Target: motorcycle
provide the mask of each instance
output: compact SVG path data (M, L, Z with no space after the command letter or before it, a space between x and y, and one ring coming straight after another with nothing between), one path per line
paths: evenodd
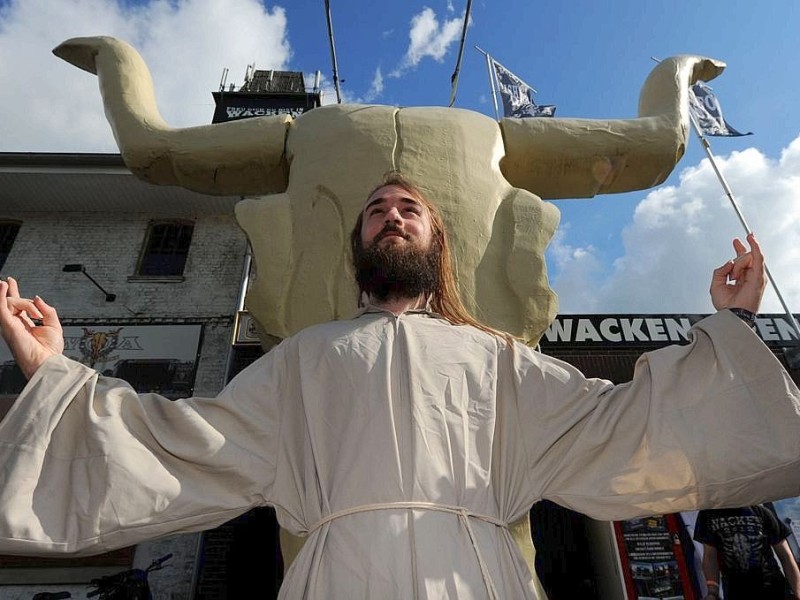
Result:
M98 596L98 600L152 600L148 578L150 573L164 568L164 563L172 557L172 552L153 561L146 569L132 569L115 574L98 578L91 581L91 585L97 588L87 593L87 598Z

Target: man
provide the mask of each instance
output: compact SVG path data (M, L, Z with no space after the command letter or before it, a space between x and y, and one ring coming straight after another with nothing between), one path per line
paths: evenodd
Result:
M123 382L104 377L61 356L61 335L55 310L40 299L21 300L15 281L0 282L0 325L30 383L0 426L0 551L20 553L64 552L93 553L164 534L213 527L254 506L273 505L283 528L308 538L280 590L284 598L538 598L525 565L507 528L543 497L604 520L797 493L800 474L800 393L750 328L725 307L736 307L746 319L757 311L764 285L763 259L755 238L749 236L750 252L736 240L737 257L714 272L711 297L720 312L696 325L693 344L648 354L631 383L616 387L603 380L587 380L571 366L543 356L469 317L458 299L443 222L434 206L411 184L394 176L369 195L351 239L362 307L356 318L314 326L292 336L237 376L217 398L169 402L150 394L139 396ZM753 421L765 443L752 444ZM712 425L721 437L709 442L707 432Z
M708 589L706 600L713 600L720 597L719 589L720 572L724 586L724 596L726 600L800 600L800 571L787 541L792 532L773 512L761 504L747 507L699 511L695 528L694 539L703 544L704 551L702 565ZM776 554L783 568L782 573L775 559Z

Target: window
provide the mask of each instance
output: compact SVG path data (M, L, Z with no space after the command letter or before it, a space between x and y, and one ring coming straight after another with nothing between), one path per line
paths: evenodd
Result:
M183 273L191 241L193 230L193 222L171 221L167 222L152 222L149 226L136 275L153 277L162 276L170 277L181 276Z
M20 223L13 221L0 221L0 268L1 270L10 252L20 227Z

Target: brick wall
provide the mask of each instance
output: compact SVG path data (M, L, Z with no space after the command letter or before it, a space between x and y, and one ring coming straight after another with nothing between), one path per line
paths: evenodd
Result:
M246 244L244 235L230 215L205 216L194 219L195 228L182 283L140 279L128 281L134 275L149 220L146 215L80 214L46 216L39 213L7 215L23 221L19 233L0 275L13 275L23 283L23 292L38 293L59 307L60 315L67 318L194 317L230 316L234 307ZM103 295L82 273L62 273L63 264L82 263L89 274L108 291L118 295L114 303L105 302Z

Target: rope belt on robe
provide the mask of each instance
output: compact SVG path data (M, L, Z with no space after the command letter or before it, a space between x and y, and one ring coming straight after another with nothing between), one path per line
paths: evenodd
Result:
M477 539L470 523L470 519L477 519L508 530L508 524L494 517L473 512L463 507L426 502L411 502L401 502L381 503L362 505L334 512L322 518L309 529L308 534L312 533L324 525L339 518L359 513L385 510L408 509L415 509L442 512L452 514L457 516L467 532L480 567L484 583L491 600L499 600L499 597L485 561L477 544ZM412 560L416 561L416 556L412 556ZM415 548L412 544L412 553Z

